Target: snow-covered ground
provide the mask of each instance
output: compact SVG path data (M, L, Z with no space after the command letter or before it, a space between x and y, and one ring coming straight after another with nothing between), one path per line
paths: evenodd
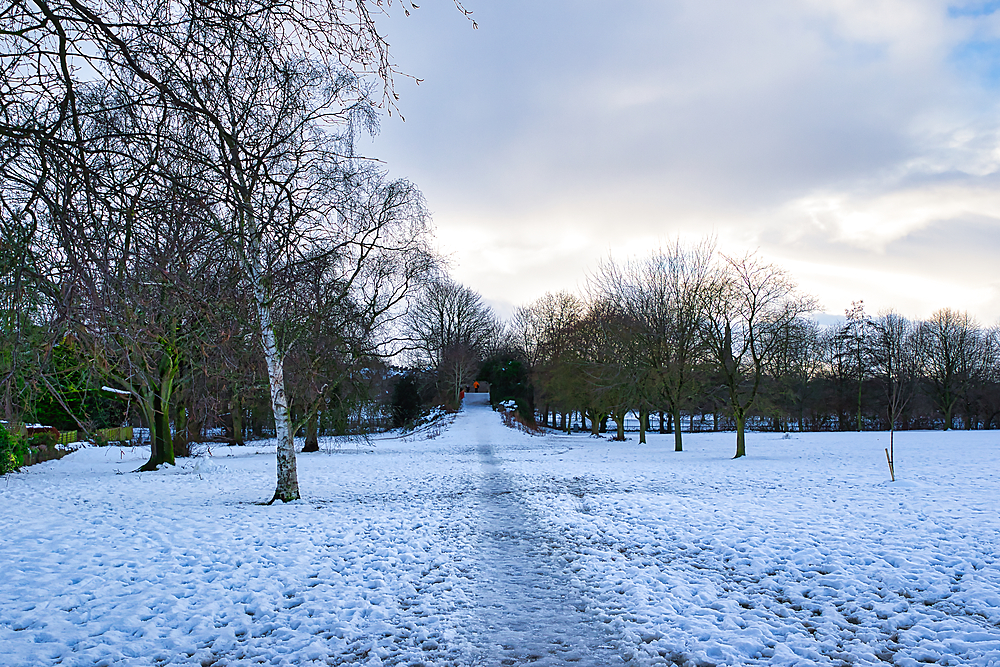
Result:
M652 435L650 444L616 443L583 435L531 437L505 428L478 395L469 395L467 409L435 437L381 438L368 445L326 443L326 452L299 456L299 475L305 501L263 507L274 488L273 446L221 447L166 472L132 473L149 455L146 449L90 448L0 479L0 665L242 665L246 664L553 665L739 665L1000 664L1000 432L896 434L896 469L901 481L890 484L883 451L888 434L748 434L748 458L732 461L733 434L686 435L684 453L674 453L672 436Z

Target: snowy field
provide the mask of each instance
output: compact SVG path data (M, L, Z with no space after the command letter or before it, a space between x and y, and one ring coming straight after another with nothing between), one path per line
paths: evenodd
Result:
M1000 665L1000 432L902 433L896 439L897 483L890 483L883 453L888 434L748 434L748 458L733 461L734 434L686 435L684 453L673 453L672 436L652 435L650 444L616 443L583 435L532 437L506 429L476 395L437 437L384 438L365 445L326 443L326 452L299 456L299 478L305 500L284 505L261 506L274 489L273 445L212 448L212 456L188 460L174 470L135 474L148 449L90 448L0 479L0 664L7 665L722 665Z

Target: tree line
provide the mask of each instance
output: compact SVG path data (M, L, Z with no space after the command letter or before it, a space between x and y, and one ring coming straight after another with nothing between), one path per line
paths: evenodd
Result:
M981 327L969 314L945 308L923 321L912 321L891 310L871 316L856 302L841 325L822 326L809 316L818 307L814 298L801 294L785 271L753 254L730 256L717 253L711 241L686 246L678 241L646 258L622 262L604 261L588 280L584 297L565 292L550 294L517 310L504 336L504 365L523 364L522 380L514 391L524 414L547 425L585 424L596 434L612 421L617 439L624 439L626 415L638 417L640 442L654 423L660 432L673 432L677 451L682 449L682 416L693 429L696 417L711 416L711 429L736 430L736 457L746 455L744 429L791 430L881 430L943 428L987 429L1000 427L1000 330Z

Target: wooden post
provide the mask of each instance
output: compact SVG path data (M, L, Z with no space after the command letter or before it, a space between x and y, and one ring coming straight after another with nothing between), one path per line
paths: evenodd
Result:
M886 448L885 452L890 473L891 481L895 481L893 456L894 452L891 452L892 444L892 431L890 431L890 448Z

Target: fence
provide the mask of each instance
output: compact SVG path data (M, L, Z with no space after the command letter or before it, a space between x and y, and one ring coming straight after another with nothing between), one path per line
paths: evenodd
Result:
M132 440L134 435L134 430L132 426L115 428L103 429L95 431L92 436L98 444L117 442L128 442ZM85 434L81 436L79 431L61 431L57 443L64 445L80 440Z
M732 419L721 415L713 415L712 413L696 414L683 413L681 417L682 432L709 432L717 429L722 431L735 430L735 424ZM625 418L624 431L629 432L639 432L639 418L635 412L629 412ZM580 416L579 412L574 412L570 417L573 431L590 431L590 422L583 423ZM650 413L647 432L658 432L660 425L658 413ZM753 419L748 419L747 426L748 430L754 430L762 425ZM550 415L550 425L563 423L560 414ZM613 420L609 417L607 421L607 433L614 433L616 426ZM664 425L666 429L671 428L670 415L664 414ZM542 414L536 413L536 422L542 424ZM565 431L565 425L560 428Z

